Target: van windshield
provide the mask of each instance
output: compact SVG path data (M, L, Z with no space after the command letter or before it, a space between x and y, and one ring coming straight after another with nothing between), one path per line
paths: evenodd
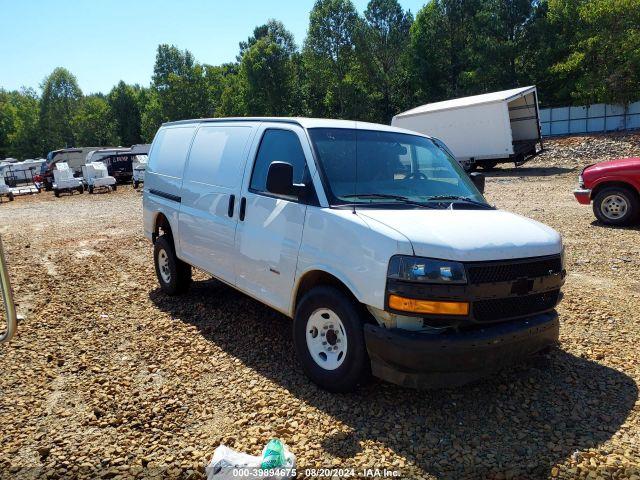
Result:
M357 204L373 206L380 203L395 203L414 207L418 204L429 206L446 203L478 203L488 207L483 197L458 163L446 150L439 147L428 138L402 133L366 130L326 128L308 129L328 190L329 201L332 205Z

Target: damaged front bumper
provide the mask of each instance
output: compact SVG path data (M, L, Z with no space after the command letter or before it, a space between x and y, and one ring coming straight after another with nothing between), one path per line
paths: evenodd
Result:
M502 323L493 324L467 331L435 335L394 329L390 329L370 324L365 325L365 342L371 361L372 373L378 377L395 384L419 388L436 388L456 386L468 383L521 360L557 343L559 335L559 322L556 310Z

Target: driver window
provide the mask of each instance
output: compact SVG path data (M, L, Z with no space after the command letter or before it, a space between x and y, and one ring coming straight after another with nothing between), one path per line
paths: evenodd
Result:
M255 161L249 189L256 192L267 192L266 185L266 181L269 167L272 162L277 161L290 163L293 167L293 179L294 183L302 183L306 180L305 176L307 171L306 159L297 135L292 130L272 129L267 129L263 135Z

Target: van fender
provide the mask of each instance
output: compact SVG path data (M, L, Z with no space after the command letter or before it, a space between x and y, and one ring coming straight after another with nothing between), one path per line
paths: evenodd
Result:
M291 298L291 302L289 311L292 318L295 315L296 301L299 289L302 282L306 275L312 272L321 272L330 275L335 278L345 286L349 290L356 300L362 303L363 296L359 289L349 279L344 273L326 264L314 264L309 266L304 271L297 271Z

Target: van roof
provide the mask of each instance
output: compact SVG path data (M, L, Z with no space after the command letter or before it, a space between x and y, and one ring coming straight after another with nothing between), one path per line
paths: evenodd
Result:
M428 137L427 135L401 128L380 124L350 120L328 119L300 117L223 117L219 118L191 119L164 123L163 126L169 126L199 123L245 122L258 122L281 123L295 124L307 129L312 128L337 128L385 131L410 134Z

